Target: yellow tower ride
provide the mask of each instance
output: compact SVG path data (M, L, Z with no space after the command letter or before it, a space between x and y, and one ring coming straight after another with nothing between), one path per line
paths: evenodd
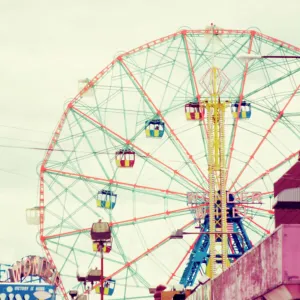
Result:
M222 71L215 67L211 67L204 76L201 83L210 96L207 100L202 102L203 107L207 113L207 122L206 126L208 155L209 203L209 221L210 243L210 255L209 262L207 266L207 274L210 278L214 278L218 274L226 269L229 265L228 254L227 219L226 174L225 147L225 111L231 102L227 101L221 102L220 97L221 93L225 90L229 83L228 79Z

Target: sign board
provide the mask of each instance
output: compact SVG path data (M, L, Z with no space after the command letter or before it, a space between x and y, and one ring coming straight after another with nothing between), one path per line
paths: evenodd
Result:
M4 264L0 263L0 282L3 282L8 281L9 277L8 270L8 268L10 268L13 266L9 264Z
M20 282L28 276L36 276L41 278L48 283L57 286L60 280L59 274L55 270L51 263L45 258L40 257L36 256L28 256L17 262L10 268L8 270L9 274L9 278L11 282Z
M28 284L16 283L0 283L0 300L42 300L46 299L51 300L55 300L56 295L55 294L55 286L51 285Z

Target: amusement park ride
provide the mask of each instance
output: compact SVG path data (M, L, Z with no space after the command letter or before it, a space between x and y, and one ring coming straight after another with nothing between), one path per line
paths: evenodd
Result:
M61 273L62 281L57 282L63 297L68 298L64 287L68 286L70 297L80 299L94 290L100 297L117 295L118 299L143 299L138 293L142 286L150 290L158 300L164 292L153 289L145 278L161 278L158 273L150 274L155 264L149 263L148 268L137 266L143 258L151 258L156 250L175 239L183 248L189 243L188 250L181 259L177 258L177 251L160 252L166 260L171 261L171 252L180 262L173 272L163 266L163 260L156 261L168 275L165 285L179 283L186 289L195 287L201 275L213 279L225 270L272 230L273 212L265 199L272 199L273 192L266 179L298 154L278 144L280 154L288 152L281 161L266 157L262 163L253 164L261 146L269 139L269 152L275 149L272 137L275 125L279 123L292 131L281 138L298 139L299 128L290 124L289 120L299 116L287 109L300 88L289 81L294 90L283 90L287 87L285 79L293 79L299 68L296 55L300 49L252 30L224 30L212 26L204 30L184 30L120 55L107 67L91 80L83 80L80 92L68 105L56 129L40 169L40 206L28 210L28 223L40 225L40 239L48 259ZM169 224L159 227L155 233L149 225L144 232L138 227L147 222L164 222L172 217L182 220L174 224L175 232L150 247L147 246L147 233L154 240ZM145 251L130 260L132 250L139 249L134 235L127 234L122 243L121 232L130 225L135 229ZM289 54L291 65L283 55L279 63L250 64L250 60L264 58L280 58L276 51ZM268 82L257 87L253 84L246 90L246 78L259 75L261 71ZM90 269L87 275L76 274L78 285L70 281L75 269L87 265ZM255 169L250 181L244 181L243 174L247 168ZM139 206L144 200L147 214L142 216L137 213ZM270 55L260 56L264 43ZM208 38L207 46L196 41L201 38ZM90 237L93 243L90 250L85 248ZM244 65L238 58L241 53L247 60ZM238 165L239 156L246 158L243 165ZM147 65L152 50L154 57L151 65ZM276 91L277 84L284 81L283 88ZM66 276L66 266L69 262L71 271ZM259 116L256 123L250 123L255 115ZM88 227L95 218L102 220ZM168 75L162 72L163 67L169 68ZM163 205L163 209L150 210L156 206ZM241 142L235 141L238 134L242 136ZM185 162L176 165L178 157ZM192 244L187 239L197 236ZM188 74L184 77L180 77L184 69ZM96 201L94 207L90 206L91 200ZM174 166L169 166L169 161L175 161ZM190 232L186 230L191 226L195 228ZM64 286L63 276L69 284ZM201 139L197 139L200 127ZM162 150L166 142L168 150ZM257 136L262 138L256 145ZM239 150L247 148L246 154ZM232 124L231 132L226 130ZM248 56L254 51L256 56ZM144 66L140 58L144 56ZM123 215L131 216L124 220ZM84 213L78 214L83 207ZM162 202L155 202L158 197ZM125 105L126 96L129 102ZM128 296L131 287L133 292Z
M244 227L241 216L235 212L235 205L234 196L226 192L226 177L227 173L226 168L225 145L225 111L227 107L231 105L232 114L234 118L242 119L251 118L251 105L245 101L232 103L228 100L221 100L221 96L229 84L227 77L217 67L212 67L204 76L201 81L202 85L210 96L207 100L193 104L194 111L191 116L187 115L187 120L203 120L206 112L207 118L208 171L209 185L208 195L204 198L208 199L208 212L205 216L204 221L200 228L201 233L191 253L190 258L181 278L180 282L184 287L193 286L202 265L206 265L206 275L212 278L224 271L233 261L241 256L245 251L250 250L252 246ZM228 236L231 236L230 247L231 252L228 251ZM197 201L190 199L189 204L196 205Z

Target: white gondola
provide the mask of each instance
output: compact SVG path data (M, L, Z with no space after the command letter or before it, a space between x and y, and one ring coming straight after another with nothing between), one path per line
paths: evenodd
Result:
M78 92L79 92L89 83L89 79L88 78L84 79L78 80ZM94 95L93 88L91 87L85 92L84 92L83 96L88 97L90 97Z
M32 225L39 225L40 223L40 207L35 207L27 209L26 210L26 218L27 224Z
M93 241L106 241L111 240L111 232L110 227L108 222L101 222L101 220L98 221L100 222L94 223L92 224L91 233L91 237Z

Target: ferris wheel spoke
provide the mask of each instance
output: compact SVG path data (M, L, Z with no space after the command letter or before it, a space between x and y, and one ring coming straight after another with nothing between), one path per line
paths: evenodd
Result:
M72 99L65 110L64 111L60 120L55 130L45 155L41 165L41 168L45 167L46 164L49 159L54 148L60 136L62 128L65 123L68 113L71 108L77 101L81 99L84 94L85 93L91 88L93 87L95 83L107 73L115 63L116 61L114 60L102 70L92 79L88 82L86 86Z
M53 272L58 274L58 269L56 265L48 248L45 242L41 238L41 244L43 248L46 255L46 257L48 261L52 266L52 268ZM56 283L60 290L64 298L67 299L68 296L67 295L65 288L63 284L60 275Z
M176 192L171 190L160 190L160 189L147 186L143 186L135 184L126 183L113 180L108 180L103 178L99 178L78 174L56 170L46 169L45 172L50 176L56 175L78 180L81 179L92 183L109 184L112 186L131 191L134 190L139 193L144 194L145 190L149 194L156 197L163 198L168 197L168 199L179 202L186 203L186 194L180 192ZM152 221L156 215L157 218L164 218L167 216L172 216L173 213L180 215L185 211L188 213L189 208L185 207L187 208L176 210L170 210L166 209L163 213L153 214L149 216L138 218L133 218L129 220L120 222L111 222L110 224L113 226L122 226L127 223L132 224L135 222L146 222L148 217L152 217ZM95 213L97 217L103 218L87 204L95 197L93 192L91 198L87 202L83 202L78 196L71 192L70 192L73 197L78 200L82 204L76 210L68 214L56 227L52 228L51 232L48 232L47 236L52 233L57 229L65 224L69 224L69 219L73 220L73 216L81 209L87 207L91 212ZM67 232L66 235L80 233L83 231L77 229L71 232ZM70 186L66 187L59 182L59 186L60 184L63 189L70 189ZM74 221L73 227L76 228L81 227ZM54 235L51 235L51 237L57 237L65 235L63 234L58 234ZM52 203L49 201L48 206ZM53 215L57 218L60 217Z
M46 169L45 171L50 174L57 174L62 176L66 176L70 178L78 179L82 179L88 181L103 184L109 184L113 186L131 190L134 189L138 191L141 190L149 191L154 193L152 195L161 197L167 195L171 195L179 197L173 199L179 201L186 203L186 193L184 193L167 189L165 190L149 186L134 184L126 182L123 182L112 179L100 178L98 177L75 173L58 170L52 169Z
M206 176L203 171L202 171L193 157L186 148L182 142L171 127L170 125L162 113L159 109L155 104L148 94L129 68L122 57L120 57L119 60L119 64L123 67L129 78L130 78L140 94L143 97L147 104L149 108L153 113L157 115L162 119L169 131L169 133L179 145L182 149L188 159L196 166L197 170L201 173L202 177L206 179L207 182L208 180Z
M187 39L186 35L186 31L183 31L182 33L182 37L184 44L184 48L186 52L187 61L189 72L191 84L194 95L194 96L198 101L200 105L201 103L201 98L196 78L194 67L192 62L191 55Z
M260 239L262 239L268 235L265 230L263 230L254 224L248 221L250 220L246 219L243 223L245 227L249 233L251 232L257 234L255 235L259 235ZM252 241L251 242L252 246L254 245Z
M170 210L154 214L139 217L135 217L130 219L110 222L109 225L112 227L117 227L117 228L121 226L128 225L137 224L143 222L147 222L155 220L163 219L167 216L173 217L172 216L173 214L176 218L176 216L180 216L183 214L189 214L191 210L192 209L196 209L202 207L207 206L207 204L200 204L202 205L197 205L190 207L186 207L174 210ZM50 240L66 236L75 235L80 235L83 233L89 232L91 229L89 226L88 228L78 229L74 229L74 230L57 234L48 235L43 237L43 240Z
M300 128L297 128L297 125L292 122L285 116L284 115L281 121L286 127L290 129L291 133L292 131L294 135L299 139L300 139Z
M120 227L126 225L138 224L140 223L158 220L164 219L167 217L165 216L172 217L181 216L186 214L190 214L190 210L198 208L199 207L206 206L208 205L199 205L191 208L189 207L174 210L170 210L159 213L153 214L146 216L132 218L127 220L112 222L111 221L110 226L115 227Z
M78 161L94 156L99 163L96 153L97 155L100 152L83 152L83 155L79 156L77 152L73 150L74 151L69 151L63 147L63 142L68 141L72 138L69 138L73 136L70 122L68 119L71 114L69 111L67 122L69 126L70 136L65 137L58 140L54 149L59 152L59 154L63 155L64 159L60 159L59 161L52 160L48 160L46 166L49 167L49 164L53 168L60 168L62 171L66 166L74 170L74 172L81 172L81 168ZM82 130L82 135L76 135L77 141L72 140L73 148L76 149L83 141L86 135ZM100 162L101 171L102 170L106 177L108 176L106 171ZM48 186L51 189L52 184L56 181L57 177L54 177L52 183L49 183ZM90 129L89 133L92 131ZM55 155L54 158L55 160Z
M299 151L296 151L285 158L281 161L264 172L259 175L255 178L247 183L237 190L236 189L235 193L238 193L244 190L253 184L257 181L261 179L266 176L270 175L272 172L276 170L280 167L288 162L299 154Z
M79 235L83 233L89 232L91 228L82 228L84 229L79 229L66 232L63 232L58 234L48 235L43 237L44 240L50 240L62 237L67 236L78 234Z
M68 260L69 260L71 253L72 255L73 249L73 248L77 242L80 236L78 235L74 241L72 246L68 249L68 253L64 262L60 268L59 271L60 274L64 269ZM59 246L59 243L58 244Z
M171 235L170 235L165 238L135 258L128 262L122 267L114 272L110 275L106 277L105 277L104 281L106 281L110 279L131 266L131 265L136 263L140 260L154 251L169 241L171 237ZM183 230L189 227L193 224L194 224L194 220L193 220L181 227L180 229ZM100 286L100 282L99 284L94 285L92 289L94 289L99 286Z
M253 224L261 230L267 234L270 234L270 231L265 228L261 225L256 222L250 217L248 217L244 214L240 212L238 213L242 216L248 221Z
M112 228L112 232L114 241L119 252L122 258L123 262L123 264L127 263L128 259L128 258L125 253L123 248L116 233L114 228ZM147 283L146 281L141 275L136 272L136 275L134 272L132 269L133 268L128 268L129 271L133 277L136 284L138 285L136 279L138 279L143 285L145 281L147 287Z
M67 248L68 250L72 249L72 247L52 241L48 241L47 244L49 250L54 252L58 252L56 250L58 246ZM60 253L55 253L55 255L56 255L63 259L66 259L66 256ZM69 263L75 266L77 266L75 262L71 260L69 260ZM87 253L83 253L88 255L91 253L85 252ZM61 274L60 272L61 276L64 276ZM50 247L53 246L53 248Z
M96 155L97 153L92 145L91 141L90 140L86 134L85 134L81 124L80 123L77 116L76 115L73 111L72 109L71 111L72 113L77 122L78 126L79 126L81 131L89 146L95 158L102 170L106 177L107 178L109 178L109 176L103 165L100 160L98 156Z
M69 250L69 252L74 254L74 261L71 260L69 256L63 255L58 255L61 257L65 259L65 263L68 262L68 264L72 264L78 268L79 267L77 262L76 261L76 254L83 254L87 256L90 256L92 261L96 259L100 259L99 255L96 254L98 253L92 253L78 248L74 246L76 245L70 246L64 244L58 243L52 240L48 240L49 243L53 244L53 246L57 246L62 247L68 250ZM107 257L105 257L104 260L111 263L119 265L124 265L124 260L121 261ZM122 253L118 253L119 254L120 258L124 258ZM132 276L134 276L141 277L141 276L133 273ZM60 270L60 271L61 276L65 276L67 275L62 275L62 270ZM54 248L53 251L55 251Z
M228 149L229 151L228 159L227 164L227 172L225 182L225 186L227 186L228 177L232 158L233 153L234 149L235 143L236 134L238 126L239 118L236 118L232 129L229 145L230 145ZM239 114L241 109L241 105L244 98L244 93L247 76L248 69L248 61L244 67L244 71L241 83L240 91L239 96L239 102L237 112L238 116ZM250 54L252 50L253 44L254 34L251 34L251 36L249 42L248 52L246 53Z
M262 139L254 150L252 154L250 156L248 160L242 169L238 174L238 175L234 181L233 182L229 189L229 191L231 191L247 167L250 163L253 158L269 135L276 124L284 113L286 109L295 96L299 90L300 88L300 84L299 84L284 106L278 114L278 115L263 137Z
M243 204L237 204L237 206L240 206L247 209L256 210L264 212L271 215L274 215L274 211L271 209L266 209L259 207L249 205Z
M64 216L64 218L60 218L58 223L48 234L53 232L57 229L63 230L62 229L63 224L67 224L71 225L71 221L73 222L75 227L79 227L80 225L74 220L73 216L84 208L87 208L89 212L93 214L98 218L102 218L101 214L98 212L92 209L88 204L93 198L94 200L94 195L89 199L85 202L77 195L71 191L69 191L73 198L77 200L80 205L79 207L78 207L73 211L71 213L67 212L67 216ZM54 176L57 175L61 175L58 173L52 173L47 171L47 168L45 171L47 175L49 175L54 181ZM56 180L55 181L61 188L66 189L66 186L60 182ZM66 210L65 205L61 204L62 208L63 206L63 211L66 212ZM54 202L52 201L47 204L46 208L48 209L50 204ZM62 195L56 195L56 193L55 192L55 197L59 197ZM77 176L76 180L80 179ZM73 183L70 185L72 186L75 184Z
M175 174L174 180L175 180L180 184L186 188L193 189L197 187L200 189L205 191L205 189L197 183L191 180L185 176L180 173L179 171L172 168L168 165L157 158L148 153L143 150L138 146L129 140L127 140L119 134L110 129L106 126L73 106L73 110L79 115L95 126L99 127L102 131L106 132L111 135L112 138L120 144L124 144L130 146L137 151L137 154L144 159L148 161L153 163L152 165L160 170L166 169L172 172L172 175L170 173L166 173L170 177ZM184 181L182 183L179 178ZM186 183L189 184L187 187Z
M221 41L224 47L223 49L231 55L231 57L221 68L222 71L226 71L224 70L231 65L235 60L235 59L240 52L246 47L249 49L249 45L248 47L246 45L251 39L251 35L250 33L249 38L245 39L245 41L240 43L240 45L235 51L231 51L230 46L235 44L241 37L239 37L233 40L228 46ZM234 89L232 89L234 95L235 92ZM229 88L233 88L230 86L229 86ZM217 55L218 51L216 54Z
M182 38L184 42L184 47L186 54L188 67L189 69L190 80L194 95L194 97L199 103L200 106L201 104L201 96L199 91L195 73L195 68L192 62L191 55L187 38L187 36L186 32L182 32ZM207 154L207 147L206 142L208 134L205 118L202 122L203 122L203 127L201 122L200 123L200 129L206 155L206 159L208 157ZM198 61L200 61L200 58L205 54L201 53L203 54L199 57ZM208 182L208 178L205 176L206 181ZM207 162L208 164L208 159Z
M54 132L54 134L47 149L47 150L41 165L41 170L44 168L48 161L55 146L56 145L61 133L61 131L65 122L70 109L71 108L67 107L64 112ZM44 200L39 199L42 201Z
M259 228L255 227L256 226L247 221L244 221L243 224L245 228L249 234L251 233L259 236L259 239L261 239L265 237L266 235L266 233L262 232ZM250 242L252 246L252 248L255 244L255 242L251 241L253 240L249 238Z
M207 185L207 179L204 177L202 175L197 168L198 167L193 164L192 166L191 164L188 160L185 154L182 150L180 145L178 145L178 137L179 134L186 131L186 130L181 131L176 134L177 136L175 139L173 135L173 133L172 135L167 127L165 131L169 138L169 142L170 141L171 141L175 148L178 152L183 160L185 165L197 179L203 187ZM178 104L173 106L172 107L172 108L167 110L164 114L165 119L166 115L182 107L182 104ZM136 140L136 139L145 129L144 125L135 135L135 136L130 139L132 141ZM145 85L147 85L147 83L153 76L153 72L149 77ZM159 148L155 149L157 150L152 151L152 153L156 152ZM166 85L171 85L170 82L167 82ZM202 131L202 128L201 124L200 122L200 127ZM164 142L165 144L168 140L165 140ZM136 65L135 63L135 67L140 68ZM196 166L196 169L192 168ZM175 132L177 130L174 130L174 134ZM140 71L144 71L144 69ZM142 73L145 74L146 72ZM197 161L197 159L194 160Z
M260 193L260 200L261 200L273 195L273 191L268 191ZM249 201L249 204L251 204L252 198L252 196L248 196L248 198L247 196L245 200L244 198L244 201Z

